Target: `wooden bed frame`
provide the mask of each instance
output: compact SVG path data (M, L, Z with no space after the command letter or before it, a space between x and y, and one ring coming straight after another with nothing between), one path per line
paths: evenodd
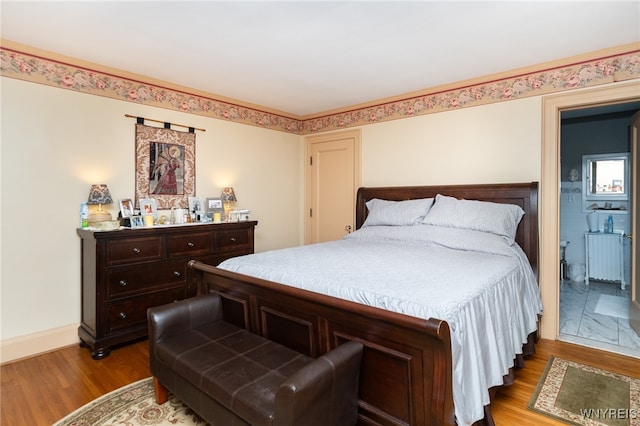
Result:
M359 425L455 425L452 385L452 361L449 326L446 322L436 319L425 320L347 301L224 270L192 260L189 264L190 277L198 287L198 293L215 292L222 294L225 320L316 358L349 339L360 342L365 346L361 372L359 399ZM516 239L527 255L537 276L538 248L538 219L537 215L538 185L534 183L512 184L360 188L357 195L356 214L356 228L361 227L367 215L366 202L371 199L402 200L433 197L440 194L462 198L516 204L526 211L518 228Z

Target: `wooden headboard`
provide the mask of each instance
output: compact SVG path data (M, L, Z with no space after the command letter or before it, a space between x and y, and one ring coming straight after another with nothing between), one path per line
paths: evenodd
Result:
M360 187L357 193L356 204L356 229L360 228L364 222L368 212L366 206L367 201L374 198L396 201L434 197L439 194L465 199L514 204L519 206L526 212L518 227L515 239L527 255L534 272L537 277L538 263L538 182L528 183L456 185L421 186L387 187Z

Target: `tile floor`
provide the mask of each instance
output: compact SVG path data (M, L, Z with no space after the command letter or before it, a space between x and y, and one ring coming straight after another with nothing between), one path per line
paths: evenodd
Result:
M560 331L559 340L632 356L640 358L640 338L629 325L628 318L628 308L623 308L630 299L630 289L627 284L625 291L621 289L619 284L595 281L590 281L588 287L584 282L562 281L560 285ZM623 302L620 307L610 302Z

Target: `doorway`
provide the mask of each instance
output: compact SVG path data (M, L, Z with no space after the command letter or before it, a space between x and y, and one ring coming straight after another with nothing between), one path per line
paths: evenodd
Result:
M544 307L544 314L541 319L539 332L542 338L557 340L559 332L559 288L558 281L560 265L560 214L560 188L558 183L560 179L560 111L629 102L640 102L640 81L630 81L607 86L574 91L545 97L542 101L542 168L540 190L541 207L540 212L540 260L539 279Z
M631 206L628 194L635 189L628 173L629 164L618 157L628 158L630 148L631 117L640 109L640 102L626 102L616 104L560 111L560 250L562 259L559 277L559 340L610 351L640 357L640 338L629 325L631 241L624 236L631 233ZM605 176L605 166L611 163L624 166L615 177ZM604 233L609 218L614 225L612 233ZM602 181L596 190L595 171ZM612 185L607 179L620 185ZM599 164L604 167L595 168Z

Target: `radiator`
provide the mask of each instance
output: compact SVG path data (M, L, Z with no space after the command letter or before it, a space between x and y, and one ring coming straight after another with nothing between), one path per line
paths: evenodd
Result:
M619 233L594 233L588 232L585 234L586 240L586 257L587 261L586 270L586 278L587 283L590 278L596 280L620 282L623 291L625 287L623 255L623 234Z

